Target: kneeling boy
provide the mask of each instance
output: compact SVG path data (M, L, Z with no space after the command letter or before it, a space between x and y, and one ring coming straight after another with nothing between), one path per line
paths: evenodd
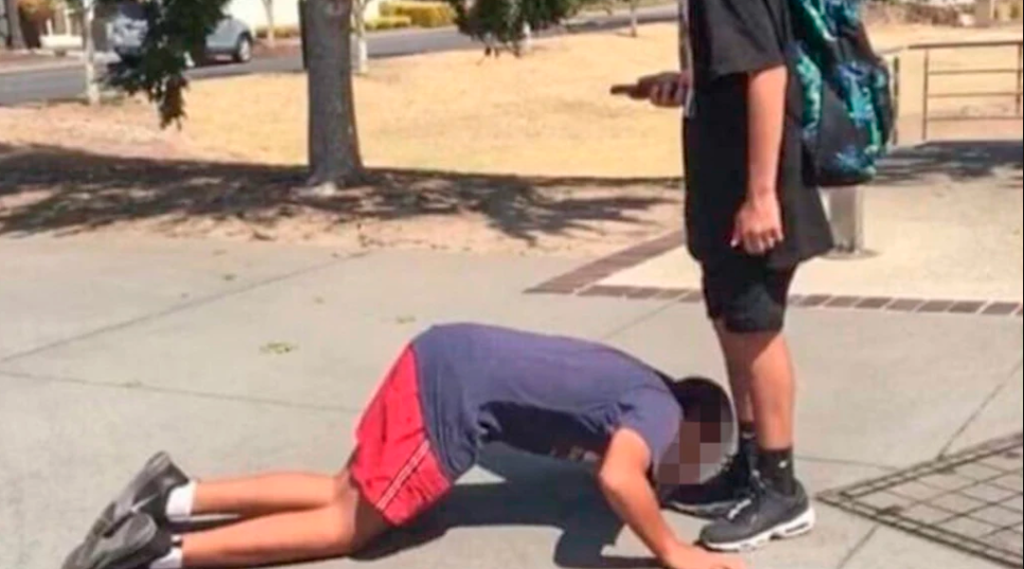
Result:
M398 358L363 415L356 431L357 445L346 467L338 475L276 474L230 480L194 481L177 468L165 453L155 456L94 524L86 540L68 558L63 569L167 569L269 565L351 555L390 529L407 524L446 495L454 483L476 463L483 445L497 441L525 451L574 460L598 460L597 480L611 507L669 569L743 569L742 561L689 546L678 540L660 513L658 489L705 480L724 455L721 445L732 433L731 406L725 392L705 380L672 381L654 368L618 350L592 342L476 324L454 324L433 327L415 338ZM238 524L173 536L168 523L213 514L238 516Z

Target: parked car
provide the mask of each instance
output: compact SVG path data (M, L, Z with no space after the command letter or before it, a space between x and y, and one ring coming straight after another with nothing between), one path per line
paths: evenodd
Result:
M202 58L206 60L227 57L238 63L246 63L252 59L254 40L254 35L250 27L244 22L236 18L229 16L221 20L215 29L207 36L205 48ZM108 24L108 35L111 48L123 61L129 61L139 53L147 28L142 5L137 2L124 2L118 5Z

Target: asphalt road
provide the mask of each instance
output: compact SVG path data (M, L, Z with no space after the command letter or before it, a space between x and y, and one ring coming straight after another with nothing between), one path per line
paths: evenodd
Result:
M0 106L76 98L84 91L84 72L78 65L32 69L18 72L0 73ZM481 45L460 34L453 28L434 30L411 30L372 34L368 39L369 57L376 59L424 53L465 49L482 49ZM190 75L194 80L257 73L298 72L302 70L301 58L297 56L259 58L247 64L214 64L191 70ZM560 30L538 34L542 37L568 33L579 33L615 29L629 26L629 16L625 13L617 13L610 16L599 15L576 21L570 26L571 32ZM642 9L637 16L641 23L672 21L676 16L675 5Z

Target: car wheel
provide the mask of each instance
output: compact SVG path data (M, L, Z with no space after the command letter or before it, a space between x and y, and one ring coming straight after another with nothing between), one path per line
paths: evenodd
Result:
M244 35L239 38L233 56L234 61L237 63L246 63L252 60L253 52L253 41L247 36Z

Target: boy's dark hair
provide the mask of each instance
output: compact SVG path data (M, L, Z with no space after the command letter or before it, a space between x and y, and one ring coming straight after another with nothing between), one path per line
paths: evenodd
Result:
M732 402L726 390L710 379L694 376L668 381L668 386L682 409L684 419L688 421L695 421L705 425L724 425L723 435L727 441L732 438L735 430L735 417Z

